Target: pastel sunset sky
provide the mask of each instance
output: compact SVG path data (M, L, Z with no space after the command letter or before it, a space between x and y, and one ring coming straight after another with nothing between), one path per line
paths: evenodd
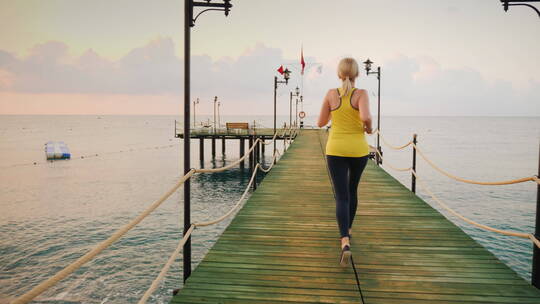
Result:
M234 7L227 18L220 12L208 12L200 17L192 31L192 98L200 97L199 114L211 114L213 96L219 96L224 115L273 114L273 79L280 64L292 69L290 85L279 87L278 113L287 114L289 91L303 84L304 108L308 115L317 115L326 90L337 86L336 65L340 58L350 55L361 62L369 58L382 68L382 93L383 115L421 115L540 116L540 19L532 9L512 6L506 13L498 0L377 0L271 0L232 0ZM180 114L183 102L183 1L105 0L0 0L0 114ZM376 109L376 78L362 73L355 86L370 90L372 109ZM300 49L302 45L308 66L302 82L299 71Z

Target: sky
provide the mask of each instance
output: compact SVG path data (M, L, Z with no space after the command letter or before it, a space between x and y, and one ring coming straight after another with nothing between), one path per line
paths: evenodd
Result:
M289 92L297 86L302 88L306 115L317 115L326 90L340 85L336 75L337 61L349 55L360 63L369 58L381 67L381 115L540 116L540 19L531 8L513 7L505 13L499 0L406 0L335 0L232 0L233 7L228 18L222 12L210 11L200 16L192 30L191 58L192 76L191 97L201 99L196 113L211 114L213 97L218 95L223 115L271 115L273 110L273 79L280 64L292 70L290 85L280 85L278 91L278 114L289 114ZM183 109L183 1L112 0L59 0L0 0L0 114L74 114L179 115ZM355 85L369 91L372 112L376 110L377 79L362 72ZM307 63L305 75L301 77L299 67L301 46Z

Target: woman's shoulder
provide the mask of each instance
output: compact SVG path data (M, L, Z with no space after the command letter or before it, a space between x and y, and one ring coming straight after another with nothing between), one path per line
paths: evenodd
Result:
M352 94L351 98L357 99L361 97L367 97L368 95L368 93L366 89L364 89L354 88L354 90Z
M329 88L326 94L326 97L329 98L334 99L335 97L339 97L338 88L331 88L330 90Z
M352 93L357 94L367 94L367 90L365 89L358 88L354 88L354 92Z

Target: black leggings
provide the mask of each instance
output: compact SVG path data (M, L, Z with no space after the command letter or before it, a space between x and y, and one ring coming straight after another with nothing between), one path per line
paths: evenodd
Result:
M349 236L348 230L351 228L356 213L358 200L357 195L358 185L363 171L367 163L368 156L360 157L346 157L327 155L327 162L333 186L336 203L336 216L341 237Z

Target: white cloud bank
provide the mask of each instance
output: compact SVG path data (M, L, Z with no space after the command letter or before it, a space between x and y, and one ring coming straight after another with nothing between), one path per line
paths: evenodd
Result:
M137 98L139 105L147 95L153 113L178 114L182 98L183 82L183 60L177 57L174 44L170 38L158 38L141 47L132 50L117 61L111 61L90 50L77 57L68 56L68 46L62 42L52 41L34 46L28 57L18 58L13 54L0 50L0 96L11 96L10 100L0 101L0 113L9 113L21 99L12 97L18 94L30 94L36 98L41 95L53 96L100 96L92 107L92 113L121 113L122 102L132 107L134 103L126 103L127 95ZM383 115L519 115L540 116L540 83L532 80L521 89L513 88L510 82L502 80L489 81L483 78L479 72L469 68L449 69L442 67L433 58L398 55L382 64L382 93ZM223 102L223 114L272 114L273 78L279 65L287 63L297 63L298 59L284 59L281 50L258 44L236 58L223 58L216 60L204 55L192 56L192 97L199 97L208 103L200 106L201 113L210 113L211 105L209 101L216 94ZM320 101L328 88L337 86L335 68L338 58L334 58L324 65L322 74L317 73L315 68L308 70L304 81L305 109L310 116L318 113ZM298 68L294 67L290 87L280 86L279 101L280 114L288 114L288 93L298 82ZM361 76L356 85L376 92L375 76ZM126 114L147 114L149 106L141 106L140 111L131 108ZM74 114L86 114L82 108L77 113L77 104L72 104ZM33 108L31 98L25 98L25 107ZM308 63L318 61L312 57L305 57ZM376 98L371 94L374 112ZM114 106L114 96L121 96ZM166 96L163 102L155 96ZM113 112L107 108L117 106ZM178 100L176 106L170 100ZM101 104L99 100L108 100Z

